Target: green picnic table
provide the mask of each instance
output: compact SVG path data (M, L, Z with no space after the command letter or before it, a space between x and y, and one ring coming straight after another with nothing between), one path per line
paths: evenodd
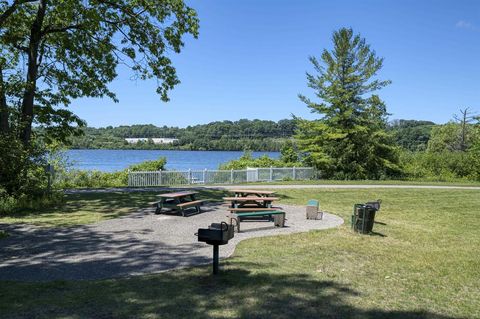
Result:
M153 204L156 208L155 214L161 213L164 208L170 209L174 211L179 211L185 218L185 210L191 208L195 208L196 212L199 213L201 212L200 207L204 201L202 200L196 200L195 196L199 192L189 191L181 191L183 192L166 193L157 195L161 199Z

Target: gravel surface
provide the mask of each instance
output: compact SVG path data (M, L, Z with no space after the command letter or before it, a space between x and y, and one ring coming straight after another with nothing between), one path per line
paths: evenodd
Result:
M212 246L199 242L194 234L201 227L206 227L211 223L226 220L227 212L223 206L211 204L204 206L203 213L185 217L164 214L156 215L150 207L120 218L104 221L96 224L69 228L40 228L22 225L1 225L11 235L0 241L0 280L37 281L66 280L88 280L121 277L152 273L210 263L212 258ZM226 245L220 247L220 258L226 258L233 253L236 245L242 240L248 238L284 234L336 227L343 223L343 219L333 214L324 214L323 220L305 220L305 207L281 205L287 216L286 227L282 228L274 227L273 222L247 221L241 223L241 233L236 233L234 238Z

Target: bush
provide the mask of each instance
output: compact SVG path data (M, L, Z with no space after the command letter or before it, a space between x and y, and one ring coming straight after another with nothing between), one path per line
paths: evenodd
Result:
M450 181L461 180L480 181L480 161L478 155L473 152L453 152L445 151L436 153L432 152L404 152L401 156L401 162L408 179L418 179L430 181Z
M45 171L46 157L46 151L34 141L31 146L26 146L14 136L2 135L0 138L0 186L5 194L16 197L24 195L35 196L43 196L47 189L47 175Z
M226 170L231 170L229 169L238 170L245 169L248 167L260 168L263 167L292 167L296 166L299 167L303 165L298 162L285 162L281 160L273 159L265 155L258 158L253 158L251 152L245 152L239 159L230 161L226 163L220 165L219 169Z
M2 194L0 189L0 218L3 215L16 214L24 212L34 211L45 208L53 207L62 203L63 201L63 194L60 192L54 192L50 194L41 196L30 196L25 194L20 196L16 196L8 195L5 193Z

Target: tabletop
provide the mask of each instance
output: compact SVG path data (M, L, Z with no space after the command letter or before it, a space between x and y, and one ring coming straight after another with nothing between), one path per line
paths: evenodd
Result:
M223 197L223 200L228 201L276 201L280 199L277 197L256 197L250 196L252 197Z
M273 194L276 192L274 191L256 190L242 189L241 189L233 189L229 191L236 193L251 194L259 194L268 195Z
M184 197L192 195L198 194L198 192L186 191L183 192L167 193L157 195L157 196L162 197L169 198L173 198Z

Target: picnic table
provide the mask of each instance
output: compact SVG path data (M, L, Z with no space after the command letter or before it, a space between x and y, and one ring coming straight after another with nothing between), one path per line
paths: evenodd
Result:
M264 197L268 197L271 195L275 194L275 192L273 191L258 190L238 189L232 189L231 192L233 192L235 197L247 197L251 196Z
M161 199L153 204L156 208L156 214L160 213L163 208L168 208L182 213L182 216L185 216L185 210L189 208L195 208L197 213L201 212L200 207L204 200L196 200L195 196L199 192L189 191L185 191L181 192L167 193L157 195Z
M251 206L259 208L271 208L272 206L273 201L279 200L279 198L277 197L269 197L247 196L245 197L224 197L223 200L230 202L230 207L233 208L240 208L248 206L252 207Z

